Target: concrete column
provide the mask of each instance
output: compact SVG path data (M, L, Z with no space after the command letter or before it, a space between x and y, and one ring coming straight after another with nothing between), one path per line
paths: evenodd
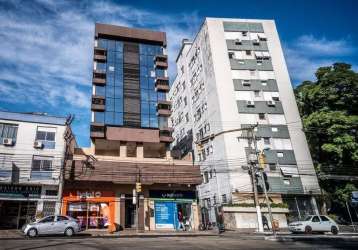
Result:
M142 159L144 158L144 151L143 144L137 144L137 158Z
M121 143L120 148L120 157L123 158L127 157L127 148L126 144L122 143L124 144Z
M125 194L121 194L120 199L120 224L124 229L125 225Z
M199 217L199 213L198 204L195 202L193 202L192 205L192 229L195 230L199 230L199 222L200 224Z
M118 224L119 226L121 223L120 219L121 207L120 209L121 201L120 194L118 193L116 193L115 202L114 200L115 205L114 203L115 210L114 223Z

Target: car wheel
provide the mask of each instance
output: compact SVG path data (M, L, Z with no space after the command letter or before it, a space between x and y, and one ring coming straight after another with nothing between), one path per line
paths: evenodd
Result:
M34 228L32 228L28 230L27 235L30 237L36 237L38 233L36 229Z
M310 226L306 226L305 229L305 233L307 234L311 234L312 232L312 228Z
M337 235L338 234L338 230L336 226L332 226L331 229L332 234Z
M71 237L72 235L73 237L74 232L75 231L71 228L67 228L65 231L65 236Z

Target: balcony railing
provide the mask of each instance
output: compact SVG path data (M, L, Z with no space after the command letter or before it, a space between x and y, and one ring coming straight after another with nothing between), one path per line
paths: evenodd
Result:
M91 123L90 130L90 137L93 138L105 138L105 125L101 123Z
M30 175L31 180L44 180L51 179L52 177L52 175L53 171L51 170L47 171L43 171L33 170L31 172L31 177Z
M171 111L171 103L170 101L160 100L162 101L158 101L157 106L157 115L162 116L170 116L172 112Z
M155 66L156 68L161 69L167 69L168 67L168 59L166 55L156 55L154 60Z
M172 133L174 129L172 128L166 127L164 128L160 128L159 133L159 137L161 142L165 142L170 143L174 141L174 138L172 137Z
M91 110L96 111L105 111L105 97L101 96L99 96L93 95L92 98Z
M169 82L169 78L167 77L157 77L155 80L155 86L156 90L158 90L168 92L170 89Z

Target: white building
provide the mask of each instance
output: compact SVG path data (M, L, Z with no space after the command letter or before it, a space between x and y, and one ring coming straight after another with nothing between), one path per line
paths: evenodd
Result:
M196 163L200 165L203 177L203 183L198 190L202 206L207 208L207 215L211 221L215 221L215 209L224 204L235 204L224 207L225 216L231 219L231 227L256 227L257 221L255 209L251 206L253 202L251 178L247 172L249 148L248 141L242 131L222 134L198 148L194 142L206 136L233 129L242 128L252 125L258 124L255 134L257 138L258 151L265 149L266 161L266 172L268 176L270 197L274 203L285 203L289 206L274 209L274 217L279 219L281 226L286 226L286 214L296 218L308 213L317 212L317 205L314 196L320 194L320 190L305 136L302 130L302 125L274 20L257 20L214 18L206 18L200 30L192 42L184 40L177 59L177 76L168 94L173 104L173 111L170 122L175 129L173 133L174 140L173 149L181 149L192 133L191 147L178 153L182 158L193 149ZM259 202L265 202L261 196Z
M65 137L72 138L71 130L66 125L66 118L49 116L41 114L17 113L0 111L0 228L20 228L27 220L33 216L53 214L59 211L61 204L59 199L59 185L62 178L60 171L63 165L66 146Z

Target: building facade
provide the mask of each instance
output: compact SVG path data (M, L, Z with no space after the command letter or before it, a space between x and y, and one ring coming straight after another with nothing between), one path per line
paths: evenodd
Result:
M59 190L62 177L60 173L64 163L65 157L65 153L68 148L65 138L72 138L72 132L66 124L67 119L63 117L56 117L40 114L4 112L0 111L0 228L19 228L35 216L44 216L53 214L60 211L61 203L60 195L61 191Z
M169 148L172 130L168 125L167 120L171 113L171 103L165 98L169 88L169 81L167 73L166 34L162 32L128 28L114 25L96 24L95 29L92 103L91 108L92 112L90 134L92 143L90 148L77 149L72 165L68 166L63 200L62 213L78 218L84 228L109 228L115 225L120 225L124 228L136 228L140 230L175 229L178 225L178 212L182 212L194 229L198 226L198 212L196 200L196 185L201 183L200 169L189 161L177 161L172 159Z
M191 147L178 154L183 158L188 152L194 151L195 163L200 165L203 181L199 188L199 197L208 219L215 222L218 207L222 207L231 227L257 227L256 211L253 205L252 179L248 173L249 157L253 150L253 142L250 149L247 133L235 130L258 124L254 130L258 151L264 150L266 163L265 168L268 178L270 199L278 206L273 209L275 218L279 220L282 227L287 226L286 220L317 212L317 203L314 197L320 194L320 190L300 118L279 38L274 21L270 20L258 20L211 18L206 18L193 41L184 40L177 59L177 76L168 94L174 109L169 123L174 127L173 138L174 136L173 150L186 142L188 137L192 137ZM208 136L229 130L235 131L222 134L199 146L195 143ZM260 193L260 203L265 201Z

